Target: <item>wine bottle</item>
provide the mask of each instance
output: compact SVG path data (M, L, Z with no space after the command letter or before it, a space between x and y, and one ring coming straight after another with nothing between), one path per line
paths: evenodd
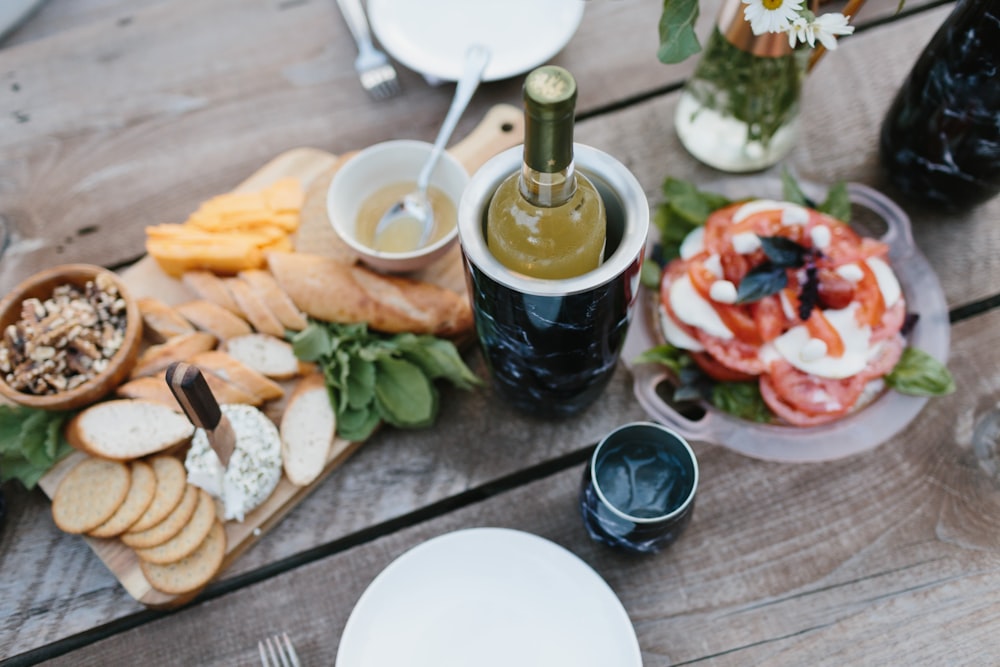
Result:
M496 259L507 268L531 277L545 279L564 279L587 273L602 263L606 239L606 216L602 199L591 181L574 169L573 152L574 115L577 90L575 79L566 69L555 66L543 66L529 73L523 87L525 115L525 135L522 167L505 179L494 194L487 213L487 246Z

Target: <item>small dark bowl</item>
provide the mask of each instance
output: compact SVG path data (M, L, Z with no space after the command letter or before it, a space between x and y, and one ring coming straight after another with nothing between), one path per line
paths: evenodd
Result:
M71 284L81 288L100 274L105 274L115 282L120 295L126 302L126 329L121 347L110 360L104 371L77 387L57 393L41 395L29 394L13 389L0 374L0 393L9 400L23 406L57 411L77 409L97 401L106 396L125 380L136 362L142 336L142 319L136 301L131 296L120 278L112 272L96 265L80 264L68 264L54 267L34 274L16 287L0 301L0 334L20 319L22 302L32 297L44 300L51 296L55 288L61 285Z

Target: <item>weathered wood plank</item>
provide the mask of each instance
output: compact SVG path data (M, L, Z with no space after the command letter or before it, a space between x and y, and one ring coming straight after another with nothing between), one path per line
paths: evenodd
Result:
M163 664L165 654L173 664L252 664L256 640L274 630L289 630L306 664L332 664L346 620L363 589L391 560L425 539L456 529L477 526L506 526L539 534L575 552L605 578L625 605L635 628L646 665L691 664L721 665L995 664L1000 657L994 634L1000 615L1000 497L996 480L976 458L970 444L973 425L995 406L1000 379L982 374L983 351L1000 347L1000 313L995 312L956 325L953 369L959 380L959 393L932 401L908 429L876 450L835 463L786 465L748 460L717 446L696 444L702 474L695 515L685 535L664 554L646 558L626 557L587 540L576 511L580 466L283 574L52 660L53 665Z

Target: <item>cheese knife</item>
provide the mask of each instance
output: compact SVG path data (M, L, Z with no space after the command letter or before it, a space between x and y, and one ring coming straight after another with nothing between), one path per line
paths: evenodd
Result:
M167 368L166 375L167 384L188 418L197 427L204 429L210 445L217 455L224 468L227 467L236 445L236 437L231 424L226 416L222 412L218 403L199 368L186 362L174 362Z

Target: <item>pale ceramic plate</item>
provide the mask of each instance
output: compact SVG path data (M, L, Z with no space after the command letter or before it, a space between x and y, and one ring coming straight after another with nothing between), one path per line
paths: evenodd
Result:
M632 371L637 399L655 420L668 426L689 440L719 444L753 458L789 462L811 462L838 459L872 449L904 429L921 411L928 399L886 390L869 404L831 423L813 427L760 424L734 417L703 402L705 413L699 420L684 416L665 400L657 388L672 381L664 367L654 364L633 365L632 361L641 353L664 342L657 313L659 294L644 287L621 356ZM847 187L852 203L872 212L885 223L886 229L879 238L889 246L889 260L898 278L907 302L907 312L919 314L919 320L908 337L908 344L926 352L944 364L948 356L950 333L947 304L939 281L911 235L910 222L904 211L882 194L864 185L851 183ZM700 186L703 190L723 194L732 199L751 197L782 198L781 180L773 176L761 175L735 178ZM817 202L825 198L825 188L809 183L800 183L805 193ZM651 243L655 242L656 235L651 225Z
M422 0L369 0L367 4L368 17L375 37L395 59L409 68L433 79L455 81L461 76L465 51L470 44L477 43L490 48L492 55L483 76L484 82L512 77L544 64L566 45L579 26L585 6L584 0Z
M511 667L551 667L562 664L577 667L642 667L641 655L630 619L613 591L586 563L564 548L533 534L502 528L475 528L445 534L418 545L395 560L372 581L349 617L338 650L336 667Z

